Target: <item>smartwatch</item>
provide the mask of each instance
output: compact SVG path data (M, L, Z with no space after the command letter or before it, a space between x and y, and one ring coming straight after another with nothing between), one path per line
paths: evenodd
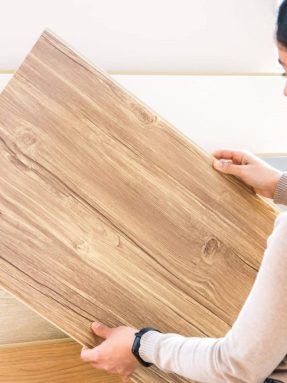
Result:
M150 363L145 361L140 357L139 352L140 344L142 335L149 331L153 331L162 332L152 327L145 327L135 333L135 338L132 346L132 350L131 350L133 354L142 365L146 367L150 367L153 363Z

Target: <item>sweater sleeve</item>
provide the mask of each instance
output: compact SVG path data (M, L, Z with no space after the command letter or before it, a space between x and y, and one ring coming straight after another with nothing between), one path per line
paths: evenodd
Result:
M276 204L280 204L287 205L287 170L285 173L284 171L278 182L276 186L275 192L273 198L273 200Z
M161 333L154 331L147 332L142 336L139 354L145 360L153 363L159 368L166 372L173 372L185 377L201 382L211 383L262 383L276 368L284 358L287 352L287 216L287 212L282 212L276 218L273 231L267 240L267 246L256 278L248 296L238 316L230 330L221 338L195 337L186 337L182 335L173 333Z

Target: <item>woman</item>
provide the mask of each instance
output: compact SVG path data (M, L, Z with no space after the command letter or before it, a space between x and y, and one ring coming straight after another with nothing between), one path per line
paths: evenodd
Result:
M81 355L83 361L90 362L96 367L114 373L119 373L124 383L141 364L148 366L154 364L163 371L172 372L197 381L210 383L223 382L236 383L287 382L287 212L283 212L276 219L273 230L269 238L262 262L254 284L234 324L223 338L186 337L171 333L164 334L154 329L147 328L135 336L137 329L124 326L110 328L100 323L95 323L91 326L96 335L106 339L100 345L92 349L83 347ZM237 150L220 150L213 153L215 158L213 166L220 172L234 175L240 178L262 196L272 198L277 203L287 204L287 172L281 172L270 166L249 152ZM277 41L280 63L287 72L287 0L280 5L277 24ZM287 97L287 83L283 92Z

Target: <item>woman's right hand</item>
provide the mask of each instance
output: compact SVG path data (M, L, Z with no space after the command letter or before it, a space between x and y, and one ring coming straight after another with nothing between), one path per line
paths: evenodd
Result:
M256 193L268 198L273 198L276 186L283 172L271 166L257 156L246 150L241 150L221 149L223 150L218 150L212 153L215 158L213 164L214 168L220 172L237 176L248 185L252 187Z

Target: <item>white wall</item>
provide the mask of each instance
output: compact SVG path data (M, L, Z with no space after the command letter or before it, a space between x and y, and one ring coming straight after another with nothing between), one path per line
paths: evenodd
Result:
M242 73L253 72L271 72L278 70L275 45L273 40L277 0L65 0L0 0L0 70L17 68L44 28L48 27L88 58L107 71L133 73L179 73L210 72L215 73L238 72Z
M109 72L130 74L126 76L115 75L116 79L198 144L209 151L222 147L246 148L257 153L287 153L287 101L282 94L284 79L278 76L164 76L165 73L233 73L244 74L249 73L282 72L278 65L274 38L277 0L90 0L0 0L0 70L16 69L44 29L48 27L99 67ZM129 76L133 73L155 73L162 74L157 76ZM0 89L9 77L0 74Z

